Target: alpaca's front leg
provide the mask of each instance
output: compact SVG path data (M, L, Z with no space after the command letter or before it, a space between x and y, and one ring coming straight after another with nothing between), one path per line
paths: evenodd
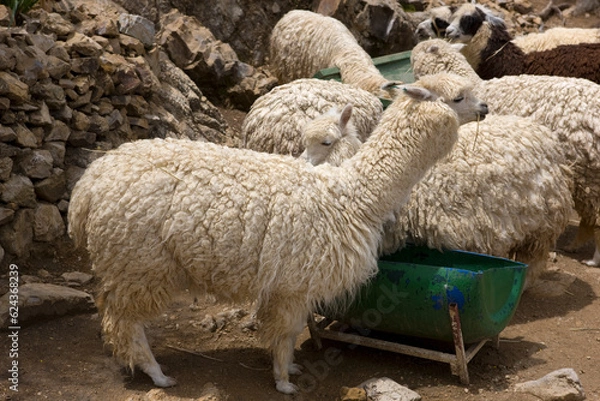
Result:
M259 318L263 323L262 330L264 339L270 344L273 360L273 371L277 390L286 394L293 394L298 392L299 388L290 382L289 374L301 374L301 365L293 363L294 357L294 350L297 337L304 329L307 313L304 307L293 303L293 296L285 299L282 296L277 303L274 299L270 304L259 310Z

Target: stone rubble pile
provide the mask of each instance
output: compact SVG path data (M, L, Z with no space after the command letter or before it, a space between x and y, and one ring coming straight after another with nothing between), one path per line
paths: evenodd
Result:
M29 12L20 26L10 26L10 9L0 5L0 262L28 258L34 244L49 244L66 234L66 214L71 189L91 161L124 142L151 137L184 137L235 146L236 137L217 109L203 94L196 83L172 61L170 56L155 42L155 24L141 16L128 14L124 9L112 16L99 12L96 2L75 4L65 0L52 3L50 12L38 6ZM244 81L252 88L243 91L246 104L275 84L266 77L262 86L250 77L255 71L240 71L242 63L237 63L236 78L226 82L234 86ZM213 74L236 57L235 53L217 56L205 51L212 64L203 69L204 60L185 59L199 67L197 74ZM169 37L184 35L172 28L161 36L169 54L177 58L177 50L167 43ZM176 25L181 16L171 16L170 22ZM189 33L189 27L179 25ZM202 35L195 35L201 41Z

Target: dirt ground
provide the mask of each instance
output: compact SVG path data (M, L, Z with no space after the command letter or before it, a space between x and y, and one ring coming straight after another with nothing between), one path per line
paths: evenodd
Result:
M593 247L591 243L573 255L559 251L574 234L577 225L574 220L559 242L557 252L542 279L558 282L570 277L572 281L560 295L551 297L524 293L512 321L500 335L500 346L497 350L488 342L469 363L470 386L462 385L447 364L324 339L324 349L317 350L306 329L296 345L296 360L305 366L304 375L291 379L300 385L303 391L298 396L285 396L275 391L269 356L256 340L256 332L247 324L251 317L238 312L215 332L201 330L201 322L207 313L214 316L223 311L252 311L250 306L225 306L203 301L195 304L191 296L183 294L166 313L149 324L147 331L157 359L179 383L166 391L168 395L196 398L209 381L227 394L229 400L259 401L276 400L336 400L342 386L355 386L372 377L388 377L416 391L426 400L536 400L533 396L511 393L510 388L515 383L537 379L559 368L572 367L579 376L588 400L600 400L600 269L587 267L579 261L592 255ZM124 400L131 395L144 394L153 388L151 380L143 373L130 374L115 363L101 341L99 320L96 314L83 314L36 322L21 329L19 335L19 393L10 391L5 378L0 385L0 400ZM56 278L66 271L90 271L86 256L74 251L66 241L53 255L19 266L21 274L34 274L42 267ZM1 350L9 350L9 339L3 334L0 343ZM338 354L333 360L324 356L334 352ZM83 288L93 292L93 283Z
M514 318L500 336L500 346L497 350L488 342L468 365L471 382L469 386L462 385L447 364L364 347L351 347L347 344L325 340L323 350L317 350L306 329L296 344L296 361L305 366L305 374L291 379L302 387L301 394L286 397L275 390L269 354L257 343L256 333L247 323L251 315L238 314L212 333L199 328L206 314L216 315L234 308L203 301L195 303L191 296L184 294L166 313L149 324L147 331L158 361L166 367L166 373L178 380L178 385L165 391L169 395L194 398L199 396L205 384L211 382L234 401L307 400L336 400L342 386L355 386L372 377L388 377L418 392L424 400L488 400L492 401L535 400L533 396L510 392L514 383L537 379L559 368L573 368L579 376L588 400L600 400L600 269L585 266L580 261L593 255L592 243L573 254L562 252L563 247L574 234L577 223L574 219L557 245L557 251L542 279L556 282L570 277L574 279L559 296L544 296L526 292L522 297ZM1 364L0 400L124 400L130 396L144 394L153 388L152 382L145 374L138 372L133 376L116 364L101 343L99 317L94 314L81 314L36 322L21 329L19 333L19 392L10 391L7 379L6 350L10 349L9 338L4 334L0 336ZM75 251L67 240L46 255L19 265L20 274L38 274L39 269L45 269L52 275L48 282L58 282L61 274L68 271L90 272L89 262L84 254ZM581 17L568 22L568 26L598 26L600 19L596 17ZM244 116L240 111L222 110L233 127L239 127ZM334 364L323 355L333 351L338 353ZM94 282L82 288L93 292ZM546 3L540 1L535 8L540 11ZM251 306L242 305L242 311L251 312ZM551 20L548 25L556 25L559 21Z

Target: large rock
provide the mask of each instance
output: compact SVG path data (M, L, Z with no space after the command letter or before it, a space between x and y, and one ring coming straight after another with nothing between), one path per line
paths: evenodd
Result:
M19 325L24 325L32 321L36 321L44 317L48 318L68 314L91 312L95 310L94 300L92 296L85 292L68 287L51 284L37 283L29 283L18 286L18 319L15 323ZM11 319L9 315L9 299L10 293L6 293L0 300L0 327L6 329L7 327L15 324Z
M242 103L235 105L243 109L248 110L253 101L258 97L268 92L273 87L274 81L265 80L266 71L259 72L246 63L239 60L236 53L230 45L215 38L213 34L195 18L184 15L175 10L162 17L161 30L158 41L168 54L171 60L180 68L184 70L207 96L220 100L225 100L227 93L240 93L240 96L229 96L229 101ZM241 88L239 84L250 77L254 78L251 85L247 84Z
M4 71L0 71L0 96L4 96L19 103L26 102L29 98L29 86L21 81L14 75L8 72Z
M43 179L48 177L52 174L53 160L52 154L48 150L38 149L34 149L34 150L23 152L22 156L18 159L18 167L25 175L33 179Z
M543 377L537 380L516 384L514 388L515 392L526 393L534 395L544 401L580 401L585 400L585 393L578 376L574 370L570 368L563 368L550 373Z
M36 198L33 184L29 178L18 174L13 174L6 183L1 185L0 201L7 203L13 203L20 207L32 208L36 206Z
M51 242L63 236L66 232L66 228L62 217L56 205L47 203L39 203L34 213L34 225L33 223L34 240L44 242Z
M406 387L405 387L386 377L381 378L375 378L367 381L358 386L360 388L364 388L369 400L376 401L420 401L422 396Z
M147 48L151 48L154 44L154 36L156 32L153 22L139 15L134 15L126 13L123 13L119 15L118 23L120 32L136 38Z
M6 126L0 125L0 142L11 142L17 139L17 136L15 132L12 128Z
M10 223L0 226L0 244L4 249L7 252L19 258L25 258L29 257L33 240L33 230L32 226L33 218L33 210L28 208L16 211L14 219Z
M54 203L60 200L67 191L65 174L63 170L59 168L54 168L51 176L34 184L35 193L39 199Z

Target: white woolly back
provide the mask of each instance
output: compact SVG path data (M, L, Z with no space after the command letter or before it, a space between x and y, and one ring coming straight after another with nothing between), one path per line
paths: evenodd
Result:
M543 51L552 49L560 45L571 45L583 43L600 43L600 29L596 28L575 28L555 27L539 33L530 33L516 37L511 41L526 53L537 51Z
M242 125L242 135L244 147L258 151L299 156L304 150L301 133L304 126L333 107L341 109L348 103L353 104L352 121L358 136L363 142L369 136L377 124L383 111L382 103L377 97L366 91L331 80L307 79L299 79L284 85L279 86L257 99L246 116Z
M507 76L482 82L476 93L488 101L492 113L518 115L531 118L549 128L557 134L566 151L569 162L573 164L575 181L574 197L576 209L583 221L594 223L600 214L600 112L600 86L586 79L546 76L519 75L521 76Z
M406 240L438 249L460 249L511 258L513 252L524 249L534 252L540 249L547 253L566 226L572 210L571 188L572 178L562 146L557 137L547 128L529 119L513 116L492 115L482 122L463 125L459 130L459 140L450 154L435 165L429 173L416 186L405 208L396 213L396 223L387 226L383 251L389 253L402 246Z
M573 192L575 207L583 222L593 226L600 215L600 113L600 86L586 79L549 76L522 75L483 80L476 76L462 55L443 41L433 40L419 43L412 52L415 76L442 71L450 71L465 75L469 75L474 82L478 82L474 93L487 101L491 114L514 115L531 118L556 133L565 150L569 163L573 164L575 186ZM428 51L429 41L439 50L433 52Z
M282 17L274 27L270 37L270 68L281 84L287 83L296 79L313 77L321 68L338 67L344 83L354 85L382 97L392 98L396 95L381 90L382 86L388 82L374 65L370 56L359 44L354 36L342 22L334 18L304 10L292 10Z
M449 72L467 78L475 85L481 83L482 79L480 78L466 59L464 55L460 53L459 49L460 45L454 45L442 39L433 39L421 42L415 46L411 52L411 63L415 77L421 77L427 75L443 72Z

